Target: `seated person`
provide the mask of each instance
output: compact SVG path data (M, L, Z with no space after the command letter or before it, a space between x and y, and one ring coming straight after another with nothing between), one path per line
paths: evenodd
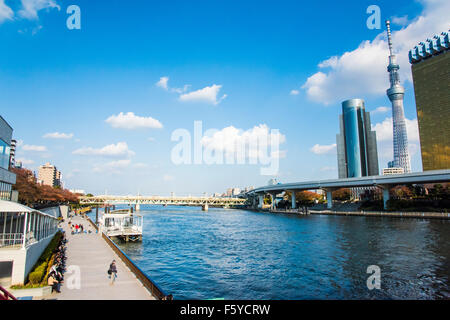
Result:
M52 292L55 291L58 293L60 293L60 283L55 277L55 273L53 272L51 272L48 277L48 285L52 287Z

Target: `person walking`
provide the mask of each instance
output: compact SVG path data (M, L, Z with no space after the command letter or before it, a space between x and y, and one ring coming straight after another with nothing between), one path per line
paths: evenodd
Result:
M115 260L113 260L109 267L108 274L108 278L112 279L111 280L110 285L114 284L115 280L117 277L117 269L116 265Z

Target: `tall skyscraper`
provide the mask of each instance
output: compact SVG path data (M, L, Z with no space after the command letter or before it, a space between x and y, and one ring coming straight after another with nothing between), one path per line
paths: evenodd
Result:
M410 51L409 55L412 71L415 95L421 147L423 171L445 169L450 169L450 52L450 41L448 32L444 32L421 43Z
M337 135L337 146L338 168L339 178L347 178L378 175L379 173L376 136L376 132L371 130L370 113L365 111L364 100L360 99L353 99L342 102L342 115L340 115L340 134Z
M405 89L400 82L399 71L399 66L397 63L396 57L393 53L393 49L390 26L390 22L388 19L386 23L388 38L389 49L390 53L389 60L389 64L387 69L389 73L390 87L387 91L387 94L392 104L393 128L394 167L399 167L403 168L405 173L411 172L410 157L408 147L408 142L403 102Z

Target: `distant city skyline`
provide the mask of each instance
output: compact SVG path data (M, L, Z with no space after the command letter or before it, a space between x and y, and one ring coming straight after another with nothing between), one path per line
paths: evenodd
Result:
M389 100L386 95L389 48L384 28L370 29L366 26L368 2L354 1L337 5L332 1L304 4L297 1L261 2L256 6L236 1L217 3L206 1L191 3L177 1L110 3L106 11L103 3L81 0L76 3L81 9L81 30L68 30L66 24L68 3L56 0L38 6L35 1L25 10L18 2L0 0L0 38L7 49L0 52L0 96L1 114L14 129L13 139L17 140L14 160L34 171L49 161L63 173L66 189L81 189L94 194L155 194L168 195L172 192L179 195L226 192L227 188L266 185L270 177L282 182L328 179L338 177L335 136L339 129L338 118L342 101L354 97L364 98L367 111L371 112L372 128L377 134L378 159L381 169L393 158L393 131ZM450 12L450 3L444 0L400 1L393 2L378 1L382 21L390 19L402 84L405 88L404 107L412 171L422 171L415 100L408 51L422 40L448 29L449 20L442 12ZM176 165L171 160L171 153L176 143L170 137L177 128L193 132L196 120L203 122L203 131L216 128L217 136L232 143L244 139L266 137L272 129L279 129L280 149L275 155L279 161L279 172L272 177L260 175L260 166L247 161L239 165ZM220 150L211 134L209 143L216 150Z

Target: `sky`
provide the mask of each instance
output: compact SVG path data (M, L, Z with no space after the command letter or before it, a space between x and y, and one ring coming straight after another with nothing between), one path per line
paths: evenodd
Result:
M386 90L389 86L387 69L389 55L383 21L391 18L394 46L400 66L401 79L405 88L405 111L411 157L412 171L422 171L416 109L408 51L421 41L448 30L450 23L450 2L446 0L348 1L200 1L0 0L0 113L14 129L13 137L19 142L16 157L27 168L36 171L38 166L51 161L62 173L65 187L98 194L189 195L223 192L230 187L263 186L273 177L282 183L337 178L336 136L339 132L338 116L341 112L341 102L351 98L362 98L371 114L372 127L377 133L380 171L392 158L392 115ZM234 144L260 138L277 170L261 170L268 165L258 151L245 153L241 162L223 163L196 158L198 145L219 154L235 154ZM381 28L369 28L367 22L374 12L367 9L374 4L380 8ZM68 28L75 12L67 8L75 4L80 10L80 28ZM179 154L180 144L187 148Z

